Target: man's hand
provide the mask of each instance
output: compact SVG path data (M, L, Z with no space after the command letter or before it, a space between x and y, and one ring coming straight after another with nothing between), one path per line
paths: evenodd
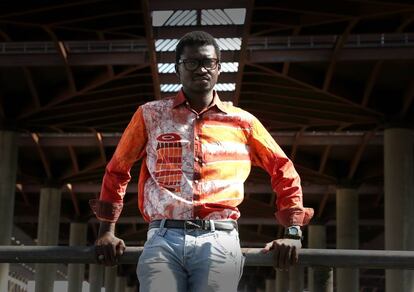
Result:
M124 241L122 239L118 238L114 235L114 224L102 222L100 226L99 238L95 242L95 252L98 263L102 264L106 266L112 266L117 265L118 259L123 253L126 248Z
M301 241L297 239L288 239L280 239L274 240L266 244L262 252L267 253L273 250L274 252L274 261L273 265L275 269L284 270L288 270L291 265L297 264L298 260L298 251L301 247Z

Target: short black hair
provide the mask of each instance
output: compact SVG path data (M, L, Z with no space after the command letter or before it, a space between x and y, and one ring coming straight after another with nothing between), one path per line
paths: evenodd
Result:
M220 49L216 41L212 35L204 31L193 31L184 35L179 41L176 47L176 63L177 65L179 61L184 50L184 47L191 46L202 46L213 45L215 49L215 51L218 59L219 61L221 56L220 51Z

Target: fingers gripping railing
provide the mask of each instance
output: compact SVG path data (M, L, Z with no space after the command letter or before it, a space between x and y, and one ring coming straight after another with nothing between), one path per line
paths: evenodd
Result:
M367 250L320 249L301 249L299 252L299 264L305 266L345 267L389 269L414 269L414 251ZM97 263L96 258L95 251L93 246L86 247L74 246L69 247L53 246L0 246L0 263ZM266 254L262 253L260 248L242 248L243 253L246 257L246 266L273 266L273 261L272 253ZM144 247L128 247L119 260L119 264L135 264Z

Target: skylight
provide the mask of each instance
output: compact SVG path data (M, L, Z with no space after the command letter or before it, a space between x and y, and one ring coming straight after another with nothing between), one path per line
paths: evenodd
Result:
M211 9L201 10L200 20L197 19L197 10L177 10L155 11L152 12L152 19L154 27L168 26L190 26L197 25L198 21L202 25L239 25L244 24L246 12L246 8L234 8L230 9Z

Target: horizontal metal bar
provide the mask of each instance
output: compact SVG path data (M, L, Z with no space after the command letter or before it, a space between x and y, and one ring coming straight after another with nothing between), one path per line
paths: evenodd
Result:
M414 269L414 251L367 250L322 249L301 249L299 253L299 264L305 266L345 267L364 268L387 269ZM76 246L69 247L53 246L0 246L0 263L96 263L95 255L93 246L84 247ZM272 253L266 254L262 253L260 248L242 248L243 253L246 257L246 266L272 266ZM128 247L118 263L123 264L136 264L138 259L144 247Z

